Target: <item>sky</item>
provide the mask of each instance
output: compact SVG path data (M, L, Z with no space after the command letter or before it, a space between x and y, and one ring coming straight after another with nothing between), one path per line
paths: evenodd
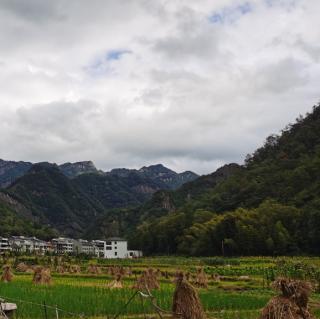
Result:
M0 158L8 160L45 161L60 163L92 160L99 169L107 170L118 167L138 168L147 165L161 163L177 171L191 170L201 174L210 173L224 164L232 162L243 163L245 156L263 144L268 135L279 132L289 123L293 123L298 116L311 110L319 101L320 65L320 0L314 0L125 0L57 0L53 1L33 0L1 0L0 8Z

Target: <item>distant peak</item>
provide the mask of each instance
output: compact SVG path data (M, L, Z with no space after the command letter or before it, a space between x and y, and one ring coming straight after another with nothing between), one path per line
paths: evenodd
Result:
M44 170L52 170L50 169L58 170L59 168L57 164L53 164L48 162L41 162L33 164L30 170L30 172L38 172Z
M89 160L90 161L83 161L72 163L68 162L63 164L59 166L61 171L67 176L72 178L82 174L93 173L97 173L98 171L93 162Z

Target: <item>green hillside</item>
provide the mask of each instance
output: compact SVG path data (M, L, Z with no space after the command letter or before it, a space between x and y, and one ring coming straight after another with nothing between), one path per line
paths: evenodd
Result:
M96 215L103 212L104 208L101 204L88 196L79 186L62 174L56 165L48 164L38 164L33 166L29 172L18 180L3 192L8 194L31 211L34 219L39 220L42 224L46 224L66 235L78 236L82 234L85 227L92 222Z
M1 215L0 232L1 236L6 237L14 235L23 235L34 236L42 238L47 239L51 238L56 235L55 231L49 227L47 227L31 221L27 218L19 215L16 210L11 207L4 201L0 198L0 217Z
M147 253L176 253L202 255L229 254L279 254L302 253L319 253L320 227L320 106L315 106L311 113L297 119L296 123L288 126L278 135L269 136L264 145L247 158L243 167L234 171L229 177L211 186L206 183L207 177L202 177L193 182L187 184L177 191L155 194L153 198L141 208L140 215L147 218L142 218L132 239L138 247L144 247Z

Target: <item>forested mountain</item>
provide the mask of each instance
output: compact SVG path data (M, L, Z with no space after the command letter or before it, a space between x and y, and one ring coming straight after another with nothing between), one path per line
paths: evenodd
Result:
M84 174L94 173L98 173L99 172L95 166L92 161L81 161L83 162L69 163L65 163L61 165L59 165L59 168L64 175L70 178L71 178Z
M30 162L25 162L21 161L17 162L15 161L7 161L0 159L0 188L5 188L9 186L13 183L19 178L25 175L34 164ZM70 178L73 178L82 174L93 173L99 173L99 172L91 161L86 161L82 162L70 163L65 163L57 167L64 175Z
M19 203L15 201L11 198L5 195L0 193L0 214L1 218L0 229L0 234L5 237L14 234L26 235L30 236L34 236L42 238L47 239L51 238L56 235L55 231L51 227L43 225L35 221L30 217L31 213L27 210Z
M25 174L14 182L2 192L21 205L30 212L28 219L49 226L61 234L75 237L84 236L91 230L95 234L94 227L101 225L96 222L100 216L105 216L113 226L108 228L114 235L119 235L119 232L126 231L128 227L117 227L113 221L115 217L113 209L119 209L138 206L145 202L155 192L161 189L169 187L164 182L143 174L135 170L127 170L126 174L108 174L97 171L91 162L82 162L78 163L70 163L60 166L48 163L41 163L33 165ZM91 170L93 173L83 173ZM162 167L162 171L169 169ZM155 168L150 167L149 172Z
M152 165L147 167L145 166L138 170L132 169L115 169L111 170L109 174L118 176L125 177L133 173L145 179L150 179L156 183L157 183L159 189L176 189L186 183L194 180L200 176L190 171L186 171L182 173L177 173L165 167L161 164Z
M70 162L59 165L54 164L63 174L69 178L74 178L82 175L93 174L113 176L115 180L118 177L131 179L132 176L153 182L153 191L161 189L176 189L185 183L197 179L198 175L190 171L186 171L181 173L177 173L160 164L145 166L138 170L122 168L113 169L109 172L104 172L96 168L92 161L83 161L79 162L71 163ZM0 159L0 188L5 188L11 185L16 180L26 174L33 165L31 162L24 162L6 161Z
M232 254L263 254L320 253L320 106L316 106L311 113L297 119L296 123L288 126L278 135L269 136L263 146L247 157L243 167L235 169L229 177L211 185L206 185L207 177L202 177L176 191L156 193L151 200L140 209L139 214L142 218L138 223L137 230L131 236L137 247L143 247L147 253L176 253L201 255ZM190 187L190 192L184 191Z
M103 212L104 208L100 203L89 196L75 183L64 175L59 169L57 165L43 163L34 165L25 175L16 181L8 188L4 192L20 203L30 211L34 220L38 220L43 224L47 224L65 234L75 236L79 235L83 232L83 228L87 227L98 214Z
M8 186L11 184L17 179L25 174L31 168L32 164L33 163L27 162L21 162L7 161L0 159L0 188L3 188Z

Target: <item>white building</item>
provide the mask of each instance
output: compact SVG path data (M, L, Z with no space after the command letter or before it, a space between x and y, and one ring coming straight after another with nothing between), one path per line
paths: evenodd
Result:
M106 258L106 241L100 240L93 240L92 242L95 248L95 255L100 258Z
M12 236L9 240L9 244L12 250L16 252L30 252L39 254L43 254L48 251L50 251L51 247L49 243L38 239L34 237L16 236Z
M33 244L33 252L40 254L43 254L47 252L52 251L52 247L51 244L45 241L40 240L34 237L30 239L31 240Z
M57 254L84 254L94 256L101 258L135 258L142 257L142 252L140 251L128 250L128 245L127 240L119 237L115 237L104 240L94 240L90 241L82 239L77 240L63 237L55 238L50 242L46 242L33 237L17 236L13 236L9 238L0 237L0 253L7 251L12 251L22 253L28 253L43 254L47 252L54 252Z
M75 240L69 238L59 237L60 238L56 238L52 239L52 245L55 253L60 254L70 254L76 252L76 249Z
M140 251L128 250L127 245L127 240L118 237L115 237L107 239L106 245L106 249L105 258L133 258L142 257L142 252Z
M78 240L74 240L74 252L78 254L95 255L97 255L97 250L93 242L86 240L80 239Z
M11 247L10 247L8 238L2 237L0 237L0 254L7 252L7 251L11 251Z

